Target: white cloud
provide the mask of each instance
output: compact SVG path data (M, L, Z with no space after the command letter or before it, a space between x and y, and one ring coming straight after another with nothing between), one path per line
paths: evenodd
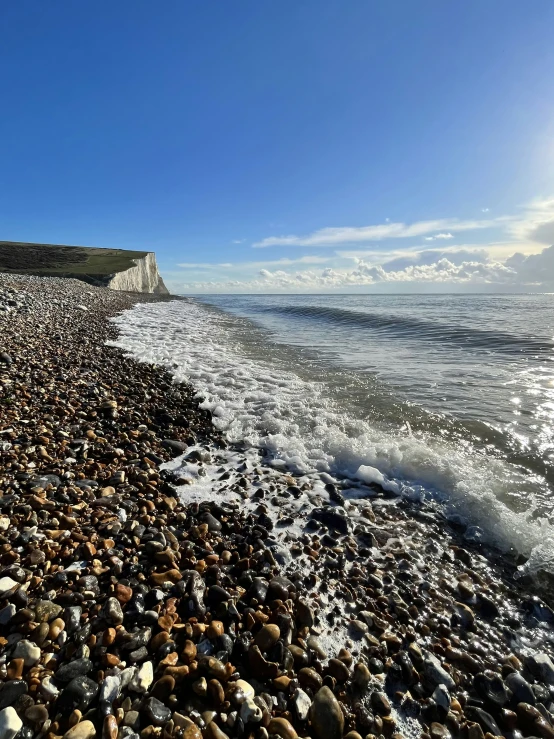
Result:
M454 238L453 234L448 232L446 233L439 233L433 236L425 237L425 241L444 240Z
M445 252L438 250L424 250L378 264L369 263L362 258L355 258L356 265L350 269L327 267L321 271L311 270L292 272L281 269L271 270L266 266L260 269L254 278L247 280L216 281L189 284L184 287L197 292L208 291L241 291L254 292L281 291L285 292L342 290L386 284L395 285L395 289L408 285L419 286L423 289L431 284L442 284L457 289L480 286L496 287L501 290L511 287L522 288L540 285L554 285L554 246L543 249L540 254L525 255L517 252L504 262L490 259L484 250L461 250Z
M542 244L550 244L554 243L554 198L543 198L534 200L526 205L522 216L513 220L509 227L510 233L515 237L521 240Z
M283 258L275 260L261 261L255 261L236 263L180 263L176 266L186 269L205 269L218 270L222 268L229 269L235 269L243 271L268 266L288 266L296 264L323 264L329 262L329 257L307 255L296 258Z
M194 269L203 269L228 268L234 266L230 263L181 263L176 266L183 268Z
M235 244L239 244L244 243L244 239L234 239L236 240L232 240L231 243L237 245Z
M487 285L489 289L534 289L542 284L549 290L554 288L554 249L543 248L554 242L554 198L542 198L522 206L517 215L484 220L439 219L412 223L389 222L363 227L324 228L303 236L281 236L264 239L255 245L259 247L275 246L336 247L325 256L310 254L300 256L232 263L181 263L180 267L191 272L188 284L183 286L186 273L175 272L168 276L173 290L200 291L278 291L293 292L360 289L371 286L377 289L403 290L402 285L411 285L411 291L431 289L430 284L451 286L453 290L478 289L480 285ZM468 244L456 245L448 244L457 233L477 231ZM193 282L192 270L210 271L210 281ZM479 231L495 228L494 241L478 243L483 237ZM371 246L371 241L397 239L396 243ZM429 244L429 248L421 248L421 236ZM408 245L407 238L413 238L413 245Z
M401 238L412 238L439 231L466 231L491 228L498 225L499 220L463 221L455 219L438 219L440 220L421 221L410 224L398 223L387 223L362 227L323 228L305 236L294 235L269 237L253 244L257 248L276 246L335 246L343 244Z
M483 208L482 207L481 212L486 213L490 211L490 209L488 208Z

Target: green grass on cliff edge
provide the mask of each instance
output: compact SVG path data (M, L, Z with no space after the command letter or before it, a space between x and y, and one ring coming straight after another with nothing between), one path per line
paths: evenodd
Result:
M0 241L0 272L22 273L27 274L61 276L89 276L100 280L114 274L135 266L134 260L145 257L149 252L117 249L58 245Z

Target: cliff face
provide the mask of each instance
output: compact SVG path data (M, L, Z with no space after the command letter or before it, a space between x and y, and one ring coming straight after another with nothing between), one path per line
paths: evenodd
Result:
M169 293L158 271L155 254L151 252L142 258L134 259L135 265L123 271L117 273L110 278L107 285L110 289L124 291L150 293L168 295Z
M150 252L105 248L0 241L0 272L63 277L79 279L94 285L108 287L114 290L150 293L165 295L169 294L158 271L155 254Z

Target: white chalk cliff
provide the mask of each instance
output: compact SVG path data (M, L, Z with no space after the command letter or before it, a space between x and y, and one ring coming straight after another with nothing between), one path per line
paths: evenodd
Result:
M110 289L122 291L149 293L168 295L169 293L158 271L155 255L152 251L146 254L146 256L138 259L134 259L135 266L111 276L107 284Z

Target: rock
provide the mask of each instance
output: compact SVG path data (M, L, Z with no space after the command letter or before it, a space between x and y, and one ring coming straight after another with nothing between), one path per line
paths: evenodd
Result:
M278 640L280 636L280 630L278 626L274 624L265 624L257 634L255 638L254 643L259 647L262 652L267 652Z
M549 685L554 685L554 664L550 658L546 653L540 653L538 654L532 655L527 659L527 663L531 672Z
M122 724L131 728L136 731L138 731L140 727L140 712L132 710L126 712Z
M14 604L11 603L6 606L0 610L0 625L5 626L10 623L11 619L16 615L17 609Z
M362 662L360 662L355 665L354 672L353 681L357 688L362 692L366 690L369 684L371 677L371 673L368 667Z
M524 679L522 675L516 672L508 675L505 679L506 684L512 693L517 703L526 703L532 705L536 703L535 696L530 684Z
M240 679L235 681L235 686L241 690L246 699L253 699L255 695L255 691L253 687L246 680Z
M25 639L18 642L12 654L12 658L16 659L18 658L22 658L26 667L30 667L33 666L39 662L41 655L41 650L35 643Z
M153 682L153 666L152 662L148 661L142 664L134 678L132 680L129 686L130 689L140 693L145 693Z
M348 534L349 526L349 521L347 515L340 512L340 509L327 506L313 509L311 516L322 523L330 529L334 529L340 533L345 535Z
M391 712L391 707L387 697L384 692L374 691L371 695L371 705L375 713L376 713L380 716L388 716Z
M453 690L455 687L455 682L448 672L443 668L439 660L434 655L428 654L423 663L423 669L425 677L435 686L442 684L449 690Z
M14 739L23 727L23 723L16 711L12 706L9 706L0 711L0 739Z
M20 583L7 576L0 578L0 599L8 598L20 587Z
M435 689L432 695L432 700L447 713L450 709L451 701L451 696L447 688L443 685L438 685Z
M324 660L326 660L328 656L326 652L318 640L315 636L312 635L307 638L307 644L308 648L314 652L319 657Z
M263 656L260 650L256 645L252 644L248 651L249 664L253 674L256 678L263 679L275 679L279 673L279 666L277 663L266 660Z
M331 675L337 680L341 682L348 680L350 672L346 664L340 660L335 658L333 658L328 661L327 672Z
M368 625L364 622L359 620L354 619L351 623L351 627L355 632L359 634L363 634L368 633L369 629Z
M84 720L72 727L63 735L63 739L93 739L96 735L96 730L93 723L88 720Z
M40 731L43 726L49 717L48 710L46 706L39 704L31 706L26 710L24 715L26 722L32 725L36 731Z
M117 739L118 733L118 725L115 717L112 714L105 716L103 725L102 734L102 739Z
M246 699L242 704L240 710L240 716L243 721L245 725L249 723L259 723L262 719L263 714L261 708L251 699Z
M187 450L188 446L186 443L179 441L171 439L165 439L161 441L161 446L171 452L173 456L177 456L183 453Z
M119 625L123 623L124 617L121 605L115 597L108 597L104 606L103 611L104 619L115 626Z
M310 628L314 625L315 619L315 612L311 605L304 599L298 599L296 603L296 617L297 625Z
M39 600L35 606L35 620L39 622L47 622L56 618L62 610L62 606L59 605L47 600Z
M473 683L475 689L479 696L486 702L493 705L497 708L501 708L509 701L509 696L505 686L500 676L489 677L481 672L474 676Z
M371 658L368 663L369 668L371 673L376 675L384 673L384 665L382 661L376 658Z
M228 735L220 729L215 721L211 721L205 729L203 735L202 735L197 727L187 727L184 731L184 739L200 739L202 736L206 739L229 739ZM198 731L199 737L195 736Z
M63 682L61 683L69 682L77 677L86 675L91 671L93 666L91 660L84 658L80 659L77 659L59 667L54 676L57 682Z
M267 597L269 601L277 600L278 599L284 601L288 599L291 592L295 592L296 588L292 581L285 577L279 576L274 576L269 582Z
M317 739L341 739L344 727L344 716L337 700L332 692L327 686L323 686L315 695L310 710L310 719L313 731Z
M14 680L10 680L2 684L0 694L0 709L3 709L15 703L19 697L27 693L28 687L26 680L16 679Z
M272 718L267 728L269 734L274 734L279 736L283 739L297 739L297 734L291 723L286 718Z
M436 722L431 723L430 731L431 739L450 739L451 735L446 726L440 723Z
M110 704L116 700L120 692L121 680L119 675L107 675L104 679L101 686L100 691L99 699Z
M157 698L163 702L165 702L173 692L175 687L175 679L171 675L167 674L159 678L154 684L150 692L153 697Z
M94 680L83 675L81 675L71 680L62 692L58 700L58 708L62 711L69 713L76 709L81 711L85 711L95 698L99 690L98 685Z
M68 634L71 634L78 629L80 625L80 621L82 614L82 610L81 606L71 606L66 609L64 618Z
M217 639L224 634L224 624L220 621L216 620L212 620L207 629L206 634L209 640L213 640Z
M60 693L59 688L52 683L50 676L45 676L42 680L39 687L41 694L45 697L47 701L57 698Z
M322 687L322 677L312 668L306 667L298 670L298 679L301 685L315 693Z
M171 710L164 705L161 701L153 697L151 697L146 701L144 709L148 720L156 726L162 726L170 720L171 716Z
M311 699L301 688L297 688L292 699L294 710L298 719L303 722L307 720L311 704Z
M470 607L463 603L457 602L455 605L455 609L462 625L466 629L470 629L474 626L475 617L474 613Z
M468 719L479 724L485 733L490 732L495 737L503 735L494 719L489 713L478 707L471 705L465 706L465 714Z

